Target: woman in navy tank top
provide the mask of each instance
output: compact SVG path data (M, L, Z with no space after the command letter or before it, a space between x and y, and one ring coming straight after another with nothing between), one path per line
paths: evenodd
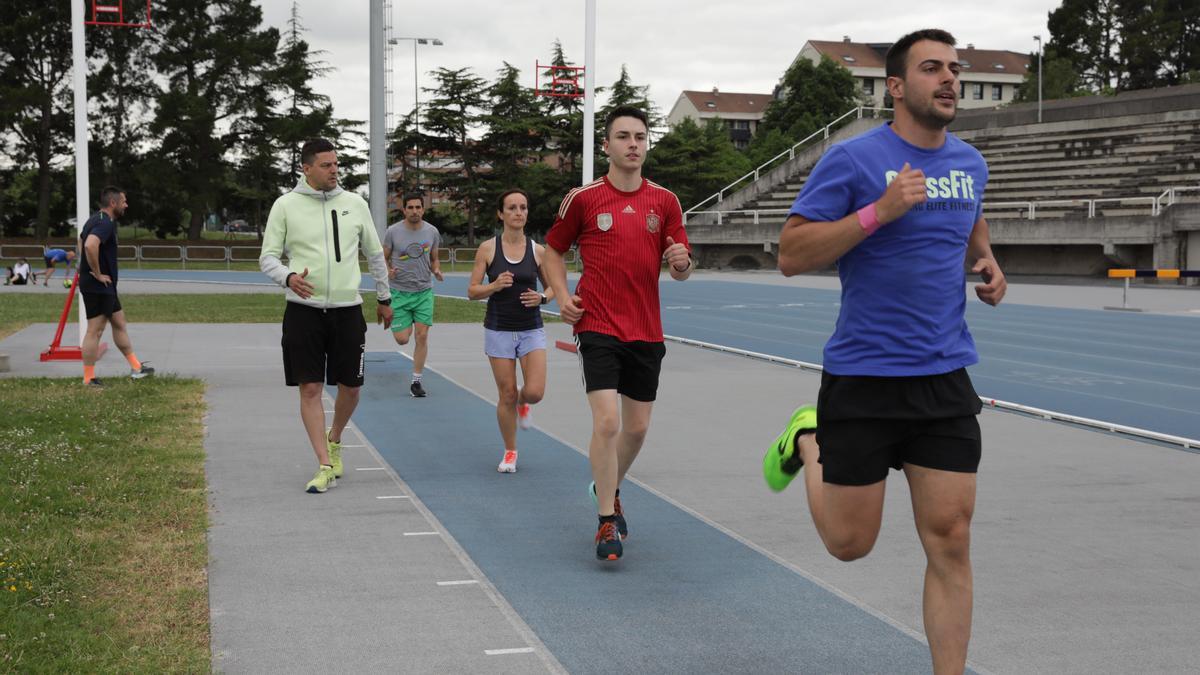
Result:
M503 473L515 473L517 458L517 426L527 430L531 425L530 406L543 399L546 380L546 342L540 308L554 296L545 281L541 269L544 247L527 238L524 231L528 214L528 195L520 189L509 189L499 197L497 215L503 226L501 234L479 244L468 288L468 297L473 300L487 299L487 311L485 319L485 352L489 359L498 390L497 419L505 450L497 470ZM523 386L517 387L516 363L520 361ZM539 280L545 292L538 292Z

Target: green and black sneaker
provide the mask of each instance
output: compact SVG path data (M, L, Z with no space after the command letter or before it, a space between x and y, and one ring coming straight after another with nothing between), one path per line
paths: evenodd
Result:
M817 410L815 406L803 406L794 411L786 428L764 455L763 462L763 475L770 489L777 492L784 490L799 472L803 464L802 459L795 442L796 437L804 432L815 432L817 425Z

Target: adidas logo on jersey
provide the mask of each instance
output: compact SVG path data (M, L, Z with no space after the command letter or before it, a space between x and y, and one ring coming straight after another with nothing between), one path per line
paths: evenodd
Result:
M631 214L636 213L634 209L631 205L627 205L622 212L622 213L627 214Z

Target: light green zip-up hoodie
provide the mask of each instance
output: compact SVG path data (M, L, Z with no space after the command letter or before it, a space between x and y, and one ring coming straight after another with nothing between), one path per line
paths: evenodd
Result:
M295 188L275 201L269 214L259 260L261 270L276 283L286 288L289 274L309 271L306 280L314 286L312 296L303 300L288 288L286 295L288 301L320 308L356 306L362 303L359 287L361 282L358 254L360 246L367 257L370 273L375 282L377 301L390 302L386 265L381 245L366 202L357 194L345 192L339 186L328 192L314 190L302 176ZM288 257L288 266L281 261L283 254Z

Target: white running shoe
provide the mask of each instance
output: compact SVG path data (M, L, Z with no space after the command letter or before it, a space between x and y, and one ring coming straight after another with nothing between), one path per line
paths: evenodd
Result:
M531 407L529 404L520 404L517 406L518 424L521 429L526 430L532 428Z
M498 472L505 473L514 473L517 471L516 464L518 454L516 450L505 450L501 463L497 467Z

